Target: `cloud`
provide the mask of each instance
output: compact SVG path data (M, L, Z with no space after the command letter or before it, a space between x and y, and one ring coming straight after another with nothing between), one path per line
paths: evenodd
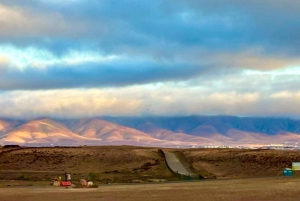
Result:
M108 1L100 0L94 1L74 0L70 1L46 0L36 1L2 0L0 4L0 84L2 108L6 108L0 115L16 114L25 116L32 110L32 116L47 115L64 115L69 112L76 116L111 114L175 114L221 113L228 114L300 114L297 109L293 109L299 99L298 95L300 80L299 65L300 5L296 0L285 1L269 0L262 1L230 0L224 1L190 0L126 1L112 0ZM96 111L89 110L84 103L88 103ZM31 109L24 109L24 103L28 103ZM283 100L290 105L283 106ZM121 105L130 105L126 109ZM81 95L82 99L74 100Z
M121 88L87 89L52 90L44 91L22 91L4 92L0 93L1 117L28 118L33 118L47 116L59 118L66 118L89 117L106 115L123 116L132 116L155 115L171 116L175 115L179 116L200 114L252 115L259 116L268 116L277 115L281 116L296 115L300 115L298 104L300 100L300 91L295 92L293 95L288 92L281 91L275 92L262 90L255 92L228 92L220 90L211 90L206 87L182 87L172 84L159 84L153 85L134 86Z
M266 56L260 53L259 51L248 50L246 51L233 54L231 53L222 53L214 55L215 60L220 64L218 65L222 65L226 67L233 67L241 69L252 69L264 71L270 71L276 69L280 69L289 67L294 66L299 66L300 64L300 59L296 58L297 57L288 58L280 56Z
M54 66L44 69L30 68L26 68L22 70L17 69L8 71L0 75L0 89L5 90L28 89L40 89L63 88L90 87L104 87L130 85L166 81L185 80L197 76L205 69L200 66L187 64L160 64L144 61L143 62L127 63L117 62L112 64L108 63L87 62L87 63L75 65L76 66L70 65Z
M62 56L58 56L46 49L38 49L33 47L20 49L10 45L0 47L0 55L3 61L1 66L0 83L0 89L5 90L11 90L28 89L32 90L41 89L52 89L86 87L114 87L171 81L178 82L190 80L191 85L197 83L193 80L201 80L199 84L203 84L209 82L214 85L222 80L229 82L234 82L231 88L237 90L244 81L240 76L245 73L245 69L254 70L256 76L253 76L252 84L257 83L261 84L260 80L261 72L269 72L269 79L277 78L281 82L279 87L284 89L287 82L289 86L296 86L296 81L299 74L292 72L284 76L284 70L280 72L280 69L287 69L300 64L300 60L296 58L290 59L283 57L262 56L260 50L249 50L244 52L234 53L225 53L221 52L215 53L208 53L205 51L193 48L186 51L181 51L180 49L170 50L172 56L165 56L159 55L152 57L145 53L131 52L127 50L127 54L112 55L89 51L79 51L71 50L66 54ZM274 73L276 69L278 69L276 76ZM232 77L227 79L228 74ZM264 75L264 80L268 77Z
M115 0L109 1L70 1L63 3L59 1L29 1L25 3L15 0L10 1L4 0L0 6L0 10L3 15L1 23L0 42L5 43L11 43L23 47L34 46L48 49L55 54L65 54L71 49L89 49L95 51L103 51L109 54L127 53L126 50L134 52L159 53L168 54L174 47L184 51L197 47L210 52L238 52L250 49L261 48L262 55L271 55L275 57L279 55L288 57L292 54L298 57L298 36L300 31L299 20L300 16L297 9L300 4L296 1L283 2L279 1L241 1L233 0L227 1L209 2L205 0L195 1L191 0L187 1L178 0L174 1L119 1Z
M22 4L16 5L11 7L0 4L0 13L2 17L0 21L1 25L1 36L10 36L11 38L18 37L24 38L29 37L61 36L68 36L70 37L77 33L84 33L79 30L83 30L88 27L86 27L82 24L77 24L77 26L72 26L69 22L65 20L63 15L58 12L46 12L35 9L32 4L30 7L26 6L22 6Z
M5 17L2 21L1 36L3 42L11 41L19 45L32 45L49 48L56 53L61 53L73 48L91 48L111 53L121 51L127 47L138 50L148 51L150 49L160 50L166 48L170 49L176 44L182 49L188 49L192 47L199 46L210 51L229 51L238 52L245 49L262 48L265 55L298 55L298 36L300 31L298 7L300 7L298 2L292 0L287 2L277 1L239 1L235 0L212 2L204 0L196 1L192 0L186 1L179 0L175 1L164 0L160 1L119 1L115 0L109 1L71 1L63 3L58 1L27 1L21 4L17 0L10 1L4 0L1 7Z
M0 56L0 64L3 64L7 62L7 58L3 57L5 56Z

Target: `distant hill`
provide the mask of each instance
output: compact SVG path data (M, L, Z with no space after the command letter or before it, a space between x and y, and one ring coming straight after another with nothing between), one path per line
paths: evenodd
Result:
M0 144L48 145L81 145L85 144L92 145L129 145L152 146L161 146L165 147L172 146L213 145L264 145L274 143L292 142L293 143L300 142L300 121L287 118L238 117L232 116L190 116L188 117L109 117L82 119L71 120L69 119L51 119L47 118L25 121L10 120L4 119L0 120Z
M80 120L70 121L68 124L70 128L71 129L76 133L77 133L81 136L92 138L100 139L100 140L108 142L117 141L127 141L151 143L159 142L161 140L156 139L145 133L141 131L131 128L116 124L105 121L101 119L86 119L84 120Z
M30 121L8 132L3 140L6 143L30 144L54 144L52 143L61 144L80 144L81 141L89 141L90 139L81 136L74 133L63 124L54 121L50 119L42 119Z
M126 126L137 128L142 127L143 125L151 123L153 127L165 129L174 132L181 132L193 135L206 135L212 133L219 133L223 135L226 135L228 131L232 130L232 129L246 132L261 133L269 135L275 135L284 132L295 133L300 134L300 121L288 118L278 118L256 117L246 117L224 116L190 116L188 117L121 117L104 117L106 120Z
M225 116L190 116L186 117L104 117L105 120L126 126L138 129L150 134L153 134L155 131L162 130L170 131L172 133L182 133L194 136L202 137L206 139L214 140L217 144L238 145L259 144L282 143L287 141L300 143L300 121L295 119L285 118L259 117L247 117Z
M10 120L6 120L2 119L2 121L0 118L0 140L3 136L4 138L4 134L17 127L21 122L22 121Z

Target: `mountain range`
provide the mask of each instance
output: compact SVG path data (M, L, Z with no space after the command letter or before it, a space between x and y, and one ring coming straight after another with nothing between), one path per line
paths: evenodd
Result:
M285 118L249 117L221 116L200 116L178 117L106 117L83 119L54 119L46 118L30 120L22 120L0 119L0 144L17 144L34 146L65 145L128 145L169 147L170 146L193 146L214 145L247 146L256 145L261 146L270 144L295 143L300 142L300 120Z

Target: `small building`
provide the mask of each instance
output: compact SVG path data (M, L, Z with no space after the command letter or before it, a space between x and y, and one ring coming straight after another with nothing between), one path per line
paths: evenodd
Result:
M300 168L300 162L292 162L292 170L298 170L299 172Z
M20 146L18 145L4 145L3 149L4 148L20 148Z
M283 171L283 176L293 176L293 170L290 168L284 168Z

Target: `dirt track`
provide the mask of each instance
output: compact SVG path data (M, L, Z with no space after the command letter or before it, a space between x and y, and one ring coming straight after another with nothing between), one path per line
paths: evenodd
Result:
M247 179L225 180L206 181L175 183L151 184L123 185L111 185L101 186L96 189L70 189L50 187L40 188L35 187L13 188L0 188L1 201L37 201L70 200L101 201L136 201L140 200L147 201L166 201L170 200L175 201L180 201L184 200L195 201L203 200L208 201L261 201L265 200L272 201L296 201L300 200L299 187L300 178L281 178Z

